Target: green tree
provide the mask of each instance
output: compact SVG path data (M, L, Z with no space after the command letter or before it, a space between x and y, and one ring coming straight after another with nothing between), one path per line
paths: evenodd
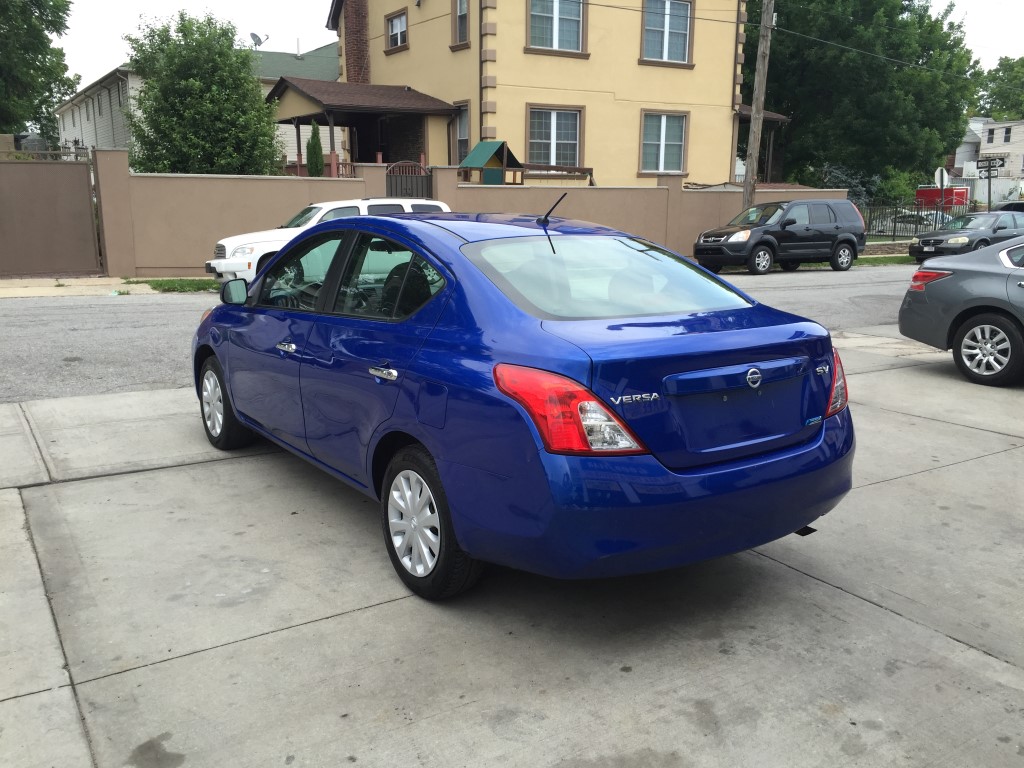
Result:
M966 126L968 109L977 96L974 76L977 65L964 45L962 25L950 21L952 6L932 17L928 0L802 0L779 8L770 55L766 108L792 117L784 130L782 146L786 171L795 179L828 165L840 166L866 179L884 173L930 171L961 142ZM747 28L746 61L756 62L757 37L755 26ZM750 0L747 8L755 25L760 20L761 0ZM753 66L745 75L743 90L748 104L753 88Z
M312 133L306 145L307 161L307 168L308 176L313 177L323 177L324 169L323 151L319 131L319 125L314 121L312 125Z
M67 29L67 19L70 9L70 0L4 0L0 5L0 133L19 133L31 123L54 147L58 139L56 120L53 113L57 105L71 96L76 90L80 78L69 76L62 49L53 46L50 35L62 35Z
M992 117L997 120L1017 120L1024 119L1024 57L1016 59L1001 57L996 67L984 73L981 77L981 94L979 100L979 109L981 114Z
M141 28L139 36L126 36L131 52L130 65L144 81L136 99L137 113L126 114L132 133L131 161L134 169L141 172L271 175L278 169L280 152L275 123L276 105L265 102L256 76L253 51L237 46L235 27L209 16L197 19L181 11L173 21Z

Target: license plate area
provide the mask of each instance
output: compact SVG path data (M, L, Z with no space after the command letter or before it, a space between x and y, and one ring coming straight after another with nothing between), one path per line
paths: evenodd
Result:
M923 249L926 252L933 252L935 251L935 247L933 246L924 246Z

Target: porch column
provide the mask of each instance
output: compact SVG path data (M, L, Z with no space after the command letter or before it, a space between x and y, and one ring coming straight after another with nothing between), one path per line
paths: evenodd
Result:
M330 167L330 176L336 179L339 175L338 155L336 151L335 142L335 130L333 116L333 112L326 112L329 131L329 145Z
M296 176L302 176L302 156L301 135L299 123L297 117L292 120L295 131L297 153Z

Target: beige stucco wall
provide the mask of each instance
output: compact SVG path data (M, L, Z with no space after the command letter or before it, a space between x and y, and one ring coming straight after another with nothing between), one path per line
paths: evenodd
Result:
M480 3L470 3L470 49L451 51L451 2L408 4L408 50L385 55L385 15L406 6L372 6L368 28L372 83L406 85L452 103L470 101L470 146L481 139L481 126L506 142L521 160L527 161L527 105L575 106L583 110L581 165L593 167L600 185L657 186L656 175L639 174L642 110L688 114L685 172L688 182L715 184L730 180L734 164L736 78L739 72L736 21L746 4L740 0L696 0L693 5L691 68L641 65L642 0L622 0L614 4L589 4L586 28L588 59L527 53L527 3L504 1L484 10L484 26L493 33L481 37ZM428 164L439 165L449 162L432 142ZM492 80L482 92L482 101L492 110L481 115L481 76Z

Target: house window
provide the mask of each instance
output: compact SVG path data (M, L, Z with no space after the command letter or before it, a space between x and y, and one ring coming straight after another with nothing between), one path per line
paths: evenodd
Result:
M87 100L85 103L86 111L86 118L87 122L91 120L91 108L90 101Z
M66 132L66 113L61 115L61 129Z
M118 105L123 106L122 98L127 99L127 82L121 81L118 88Z
M469 27L468 0L452 0L452 12L453 16L452 29L452 46L461 46L468 45L469 41Z
M73 107L71 111L72 122L72 126L76 128L76 121L75 110Z
M529 25L529 47L574 52L583 52L583 0L530 0Z
M666 114L644 113L642 130L641 173L681 173L684 169L684 154L686 119L686 114Z
M386 17L387 41L385 52L392 53L408 48L407 11L403 10L390 15Z
M994 143L994 138L995 130L996 129L992 128L987 130L987 143Z
M96 102L97 116L99 117L103 116L102 102L103 100L103 95L102 93L96 97Z
M573 110L543 109L533 108L529 110L529 145L528 154L530 163L552 165L578 167L580 163L580 154L579 150L581 111Z
M1012 127L1008 126L1004 128L1004 135L1003 142L1008 144L1011 140L1011 128Z
M643 42L642 59L649 60L682 63L690 63L690 41L691 3L680 0L645 0L643 18Z
M455 145L454 158L456 164L461 163L467 156L469 152L469 104L457 104L459 110L456 116L455 125Z

